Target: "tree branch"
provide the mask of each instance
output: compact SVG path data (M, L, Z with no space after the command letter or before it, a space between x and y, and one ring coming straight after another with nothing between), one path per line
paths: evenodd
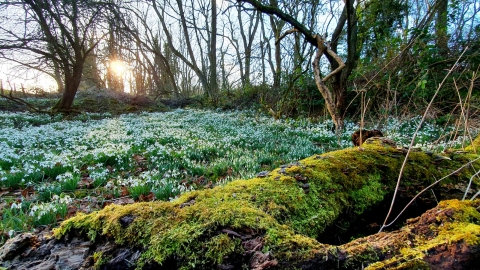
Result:
M20 98L14 97L12 94L13 91L11 90L9 95L0 94L0 97L10 100L18 104L27 106L31 111L39 113L49 113L51 112L41 110L37 108L31 104Z
M293 29L288 30L283 34L275 41L275 45L276 45L284 38L288 35L296 32L299 32L299 30L295 28L291 28Z
M329 74L323 78L323 82L325 82L334 75L341 71L342 69L346 67L346 65L343 61L334 51L327 47L326 50L327 53L337 62L339 66L333 71Z
M307 41L314 46L317 47L317 42L315 37L309 29L308 29L294 18L291 16L283 12L279 9L275 7L271 6L267 6L262 4L256 0L236 0L239 2L245 2L250 4L259 11L263 13L274 15L278 17L293 26L293 28L298 30L298 32L302 33Z

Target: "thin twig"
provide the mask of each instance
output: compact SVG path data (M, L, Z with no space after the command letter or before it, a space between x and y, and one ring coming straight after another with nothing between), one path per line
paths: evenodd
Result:
M431 190L433 195L435 199L435 200L437 203L438 205L439 202L432 188Z
M419 124L413 136L407 152L400 170L391 204L390 208L387 214L384 222L382 226L379 231L380 233L385 227L389 217L393 209L394 204L398 191L403 173L410 153L414 143L417 135L422 125L431 106L439 91L448 77L451 73L468 48L468 45L460 56L439 85L430 102L427 107Z
M480 171L476 171L474 167L473 169L475 173L476 174L473 174L469 181L469 183L465 191L464 198L463 196L462 201L464 201L470 188L473 181L473 179L474 177L479 175L480 173Z

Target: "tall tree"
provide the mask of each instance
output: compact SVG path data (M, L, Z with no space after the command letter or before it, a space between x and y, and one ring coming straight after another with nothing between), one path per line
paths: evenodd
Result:
M106 49L107 62L108 64L106 71L106 82L108 88L114 91L120 92L124 92L125 88L123 74L119 74L116 68L121 65L123 65L123 47L126 47L126 43L131 41L123 38L122 31L118 31L119 27L119 23L117 18L109 18L108 23L108 27L109 27L107 44Z
M439 50L440 54L446 56L448 53L448 38L447 34L448 12L448 0L437 0L437 6L438 6L437 10L435 26L436 44Z
M215 105L218 100L218 94L217 71L217 14L217 7L216 0L211 0L210 5L211 3L211 19L210 28L207 28L211 34L207 36L209 36L210 40L209 54L210 66L208 70L210 75L209 82L210 83L209 88L210 95Z
M231 9L227 9L227 15L229 34L230 35L225 37L230 40L231 45L233 46L240 75L241 84L244 88L251 84L251 72L253 48L254 41L260 22L261 14L255 11L250 13L243 12L241 6L237 5L235 10Z
M152 4L166 38L167 43L174 54L191 69L195 72L204 91L215 104L218 97L218 88L216 78L216 70L217 66L216 59L216 34L217 30L216 15L216 1L209 0L197 1L190 1L190 6L186 1L176 0L163 0L165 1L153 0ZM180 25L178 30L182 34L177 36L180 40L174 40L170 27L170 22ZM186 55L179 50L182 44L186 49ZM204 57L203 48L207 47L208 57ZM173 18L169 12L177 12ZM173 6L172 10L165 10L169 6ZM200 49L197 53L194 49ZM181 44L176 46L179 42Z
M358 60L357 47L357 24L356 11L353 0L346 0L342 14L338 21L331 39L331 43L327 45L326 38L314 33L309 29L289 14L284 12L275 6L262 4L262 2L255 0L237 0L240 2L245 2L250 4L263 13L274 15L280 19L290 24L293 28L284 34L300 32L310 44L317 48L317 53L313 65L316 83L319 90L324 98L327 109L335 124L337 135L343 129L344 121L344 112L346 105L347 80L355 67ZM347 59L345 64L337 54L338 42L344 30L346 33L346 41ZM323 78L321 76L319 63L322 55L326 56L330 64L332 72ZM332 77L331 87L328 87L326 83Z
M11 23L1 25L0 30L0 50L14 52L11 57L20 63L28 65L32 63L32 57L45 63L44 68L56 67L53 74L61 74L64 87L62 97L54 107L55 111L67 112L71 111L72 104L80 83L85 62L90 54L103 36L95 27L108 13L110 4L104 2L85 0L26 0L22 1L2 1L0 5L4 12L11 14ZM24 58L27 53L31 58ZM97 38L94 42L90 42L93 38Z

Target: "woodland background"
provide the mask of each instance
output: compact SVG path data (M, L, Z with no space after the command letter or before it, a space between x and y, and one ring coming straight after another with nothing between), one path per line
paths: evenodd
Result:
M438 92L429 116L443 123L450 118L450 114L460 114L463 103L473 106L468 110L469 117L478 114L480 50L479 0L456 1L443 0L415 1L410 0L364 1L277 1L166 0L144 1L113 1L28 0L24 1L1 1L0 52L3 74L1 94L8 98L8 90L45 93L48 79L56 82L55 91L61 94L60 100L54 107L54 111L70 112L77 91L111 91L136 97L138 103L162 100L166 105L181 106L189 105L230 109L257 106L276 117L328 117L324 99L315 85L312 63L316 48L309 39L315 34L323 37L325 45L341 57L346 67L327 81L326 85L332 94L336 112L342 117L359 117L362 110L381 117L395 116L400 117L421 113L433 96L442 80L447 79ZM322 78L339 66L328 54L320 60L320 69ZM258 11L258 5L268 6L269 10ZM21 78L29 78L38 83L22 82ZM271 10L276 10L287 16L274 15ZM298 24L292 29L292 19Z
M480 105L480 0L385 0L342 1L298 0L159 0L139 1L117 0L8 0L0 2L0 244L0 265L7 267L27 265L39 268L131 269L145 267L172 269L265 269L269 267L316 269L382 267L383 260L389 267L426 268L441 264L447 269L459 266L469 270L478 260L479 227L478 192ZM386 137L371 139L360 147L351 148L351 133L360 128L381 129ZM388 229L408 228L387 233L388 237L373 233L393 225ZM397 220L404 204L409 210ZM53 226L58 239L49 237ZM463 198L466 202L439 200ZM423 217L406 221L425 212Z

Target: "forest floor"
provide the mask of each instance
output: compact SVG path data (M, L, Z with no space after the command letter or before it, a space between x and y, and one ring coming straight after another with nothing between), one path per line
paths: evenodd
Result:
M258 110L229 111L190 109L172 109L159 102L133 98L124 94L80 93L75 105L78 110L86 108L89 112L69 116L27 113L24 107L4 101L0 102L0 144L2 148L0 155L0 188L1 242L21 232L49 228L79 212L90 213L111 204L129 204L140 201L170 200L187 191L219 186L237 179L247 179L280 166L317 154L352 146L350 136L359 127L357 122L348 121L339 140L332 131L332 122L305 118L276 120ZM429 121L422 126L415 143L416 148L439 153L453 147L458 148L469 144L469 133L453 124L440 124L435 121ZM420 121L419 116L407 119L387 118L380 123L369 120L365 128L377 128L381 126L385 136L393 140L402 148L408 145ZM52 106L56 100L51 98L29 97L25 99L44 109ZM470 125L469 130L471 137L478 133L478 126ZM196 102L190 100L169 106L182 107Z

